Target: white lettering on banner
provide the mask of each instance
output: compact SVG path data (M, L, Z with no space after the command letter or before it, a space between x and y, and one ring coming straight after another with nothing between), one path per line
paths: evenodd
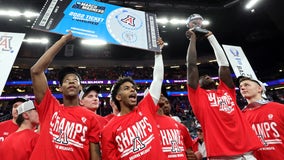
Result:
M281 144L283 143L281 139L280 140L280 135L278 130L277 129L277 123L275 122L264 122L260 123L256 123L252 124L252 128L255 132L260 138L264 145L267 146L270 144Z
M83 124L69 121L65 118L59 117L61 116L57 113L59 112L55 112L52 117L51 121L50 122L50 132L53 137L54 141L59 144L71 144L77 147L83 148L83 144L82 143L86 141L86 133L88 129L88 127ZM80 141L75 137L80 136Z
M123 153L121 158L133 152L137 152L146 148L147 148L147 146L154 138L152 125L148 122L148 118L147 117L143 117L142 119L131 126L130 126L125 129L121 130L121 126L118 134L115 138L116 143L117 141L118 147L118 151Z
M230 113L235 110L234 109L235 104L230 95L226 92L222 95L224 96L219 97L216 93L207 93L209 102L211 107L219 107L219 110L225 112Z

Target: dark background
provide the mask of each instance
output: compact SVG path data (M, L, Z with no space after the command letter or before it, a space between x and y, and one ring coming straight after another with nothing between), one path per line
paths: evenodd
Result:
M283 44L284 21L283 7L284 1L276 0L262 0L255 8L255 13L243 8L247 0L138 0L134 1L128 0L102 0L104 2L136 9L157 14L158 18L166 17L171 18L176 17L182 19L186 19L191 13L199 13L206 19L210 20L211 24L207 28L214 33L220 44L224 44L241 46L257 76L261 81L266 81L283 78L283 72L278 71L284 68ZM63 49L52 64L53 67L59 67L63 65L67 65L78 66L83 65L88 67L119 66L131 66L140 65L149 66L153 65L153 53L147 51L108 44L110 45L102 47L85 47L80 45L78 38L70 43L74 46L73 52L73 56L67 58L64 54L65 50ZM159 23L159 29L160 35L169 45L163 49L165 65L184 65L188 41L185 36L185 31L188 29L183 25L173 25L167 24L164 29ZM34 19L29 22L23 17L18 18L0 16L0 31L26 33L26 38L31 37L40 37L44 36L50 38L50 44L54 43L61 36L51 33L47 33L30 29ZM44 52L48 46L23 43L17 58L15 64L23 68L29 68ZM213 50L207 40L198 42L197 46L200 65L201 72L207 72L212 75L217 75L217 63L208 63L208 60L215 59ZM46 1L34 0L0 0L0 9L17 9L23 12L28 9L39 13L45 2ZM143 7L136 8L137 3ZM8 20L12 18L13 22Z

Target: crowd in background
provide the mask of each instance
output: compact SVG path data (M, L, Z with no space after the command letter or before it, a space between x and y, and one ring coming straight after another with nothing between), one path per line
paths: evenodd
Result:
M100 67L102 68L90 68L82 69L78 70L82 76L83 80L108 80L106 79L114 80L120 76L130 76L134 79L152 79L152 67L145 67L141 69L133 67L124 67L106 68ZM178 116L182 121L189 129L193 137L196 137L195 128L196 123L196 119L193 113L189 102L187 96L169 96L172 108L172 115ZM175 68L165 67L165 79L176 79L182 80L186 79L186 66L182 66L179 68ZM31 80L29 72L29 69L22 69L16 68L12 69L11 73L7 81L18 81ZM11 106L7 106L8 102L9 101L3 100L0 103L0 122L11 118ZM111 113L112 109L109 103L109 97L104 97L100 98L100 107L97 113L103 116L107 115ZM277 102L284 103L284 89L280 90L268 90L266 93L269 99ZM32 90L30 86L24 86L19 85L15 86L6 86L5 88L6 92L1 95L9 96L9 94L14 94L16 93L15 89L19 87L25 88L27 93L32 93ZM169 91L186 91L186 87L181 89L182 84L178 84L166 84L170 87ZM53 70L47 70L46 74L49 80L53 79L57 79L57 74L58 68ZM246 101L239 93L237 90L237 98L239 105L242 109L246 104ZM142 92L149 84L138 84L141 86L140 89ZM55 92L56 85L50 86ZM104 87L102 87L102 91L104 91Z

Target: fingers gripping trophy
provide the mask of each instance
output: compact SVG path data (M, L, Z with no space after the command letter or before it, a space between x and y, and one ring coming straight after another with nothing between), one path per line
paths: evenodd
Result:
M208 30L203 28L202 24L203 20L204 20L202 16L198 14L193 14L189 16L187 20L186 26L196 34L196 36L201 38L209 32Z

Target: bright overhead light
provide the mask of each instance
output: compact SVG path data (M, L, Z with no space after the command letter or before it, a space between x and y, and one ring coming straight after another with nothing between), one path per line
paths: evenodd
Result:
M8 10L7 13L8 16L14 17L18 17L22 15L21 12L20 12L16 10Z
M21 12L20 12L16 10L0 10L0 16L4 16L17 17L21 16Z
M213 62L217 62L217 60L215 58L214 60L210 60L207 62L212 63Z
M166 18L157 18L157 22L161 24L165 24L169 23L173 25L183 25L185 26L187 22L187 19L182 19L174 18L170 20L169 20ZM210 24L211 23L207 20L203 20L202 24L205 25L205 26ZM165 28L164 25L163 28Z
M170 68L179 68L181 67L177 65L175 66L170 66Z
M25 11L24 13L17 10L0 10L0 16L3 16L16 17L24 16L28 18L35 17L36 17L40 14L35 12L29 11Z
M100 45L105 45L108 43L104 40L96 39L85 39L81 40L81 43L85 45L97 46Z
M40 13L36 13L31 11L26 11L22 14L26 17L29 18L33 17L37 17L39 14Z
M23 42L32 43L38 43L45 44L49 43L49 40L46 38L40 38L42 39L36 38L26 38L28 39L24 39Z
M184 20L173 18L175 19L171 19L170 22L172 24L186 24L186 20Z
M250 9L254 7L260 0L250 0L245 6L246 9Z
M157 22L163 24L167 24L168 23L168 19L167 18L163 18L159 19L158 17Z
M207 20L203 20L202 22L202 26L203 25L207 26L211 23Z

